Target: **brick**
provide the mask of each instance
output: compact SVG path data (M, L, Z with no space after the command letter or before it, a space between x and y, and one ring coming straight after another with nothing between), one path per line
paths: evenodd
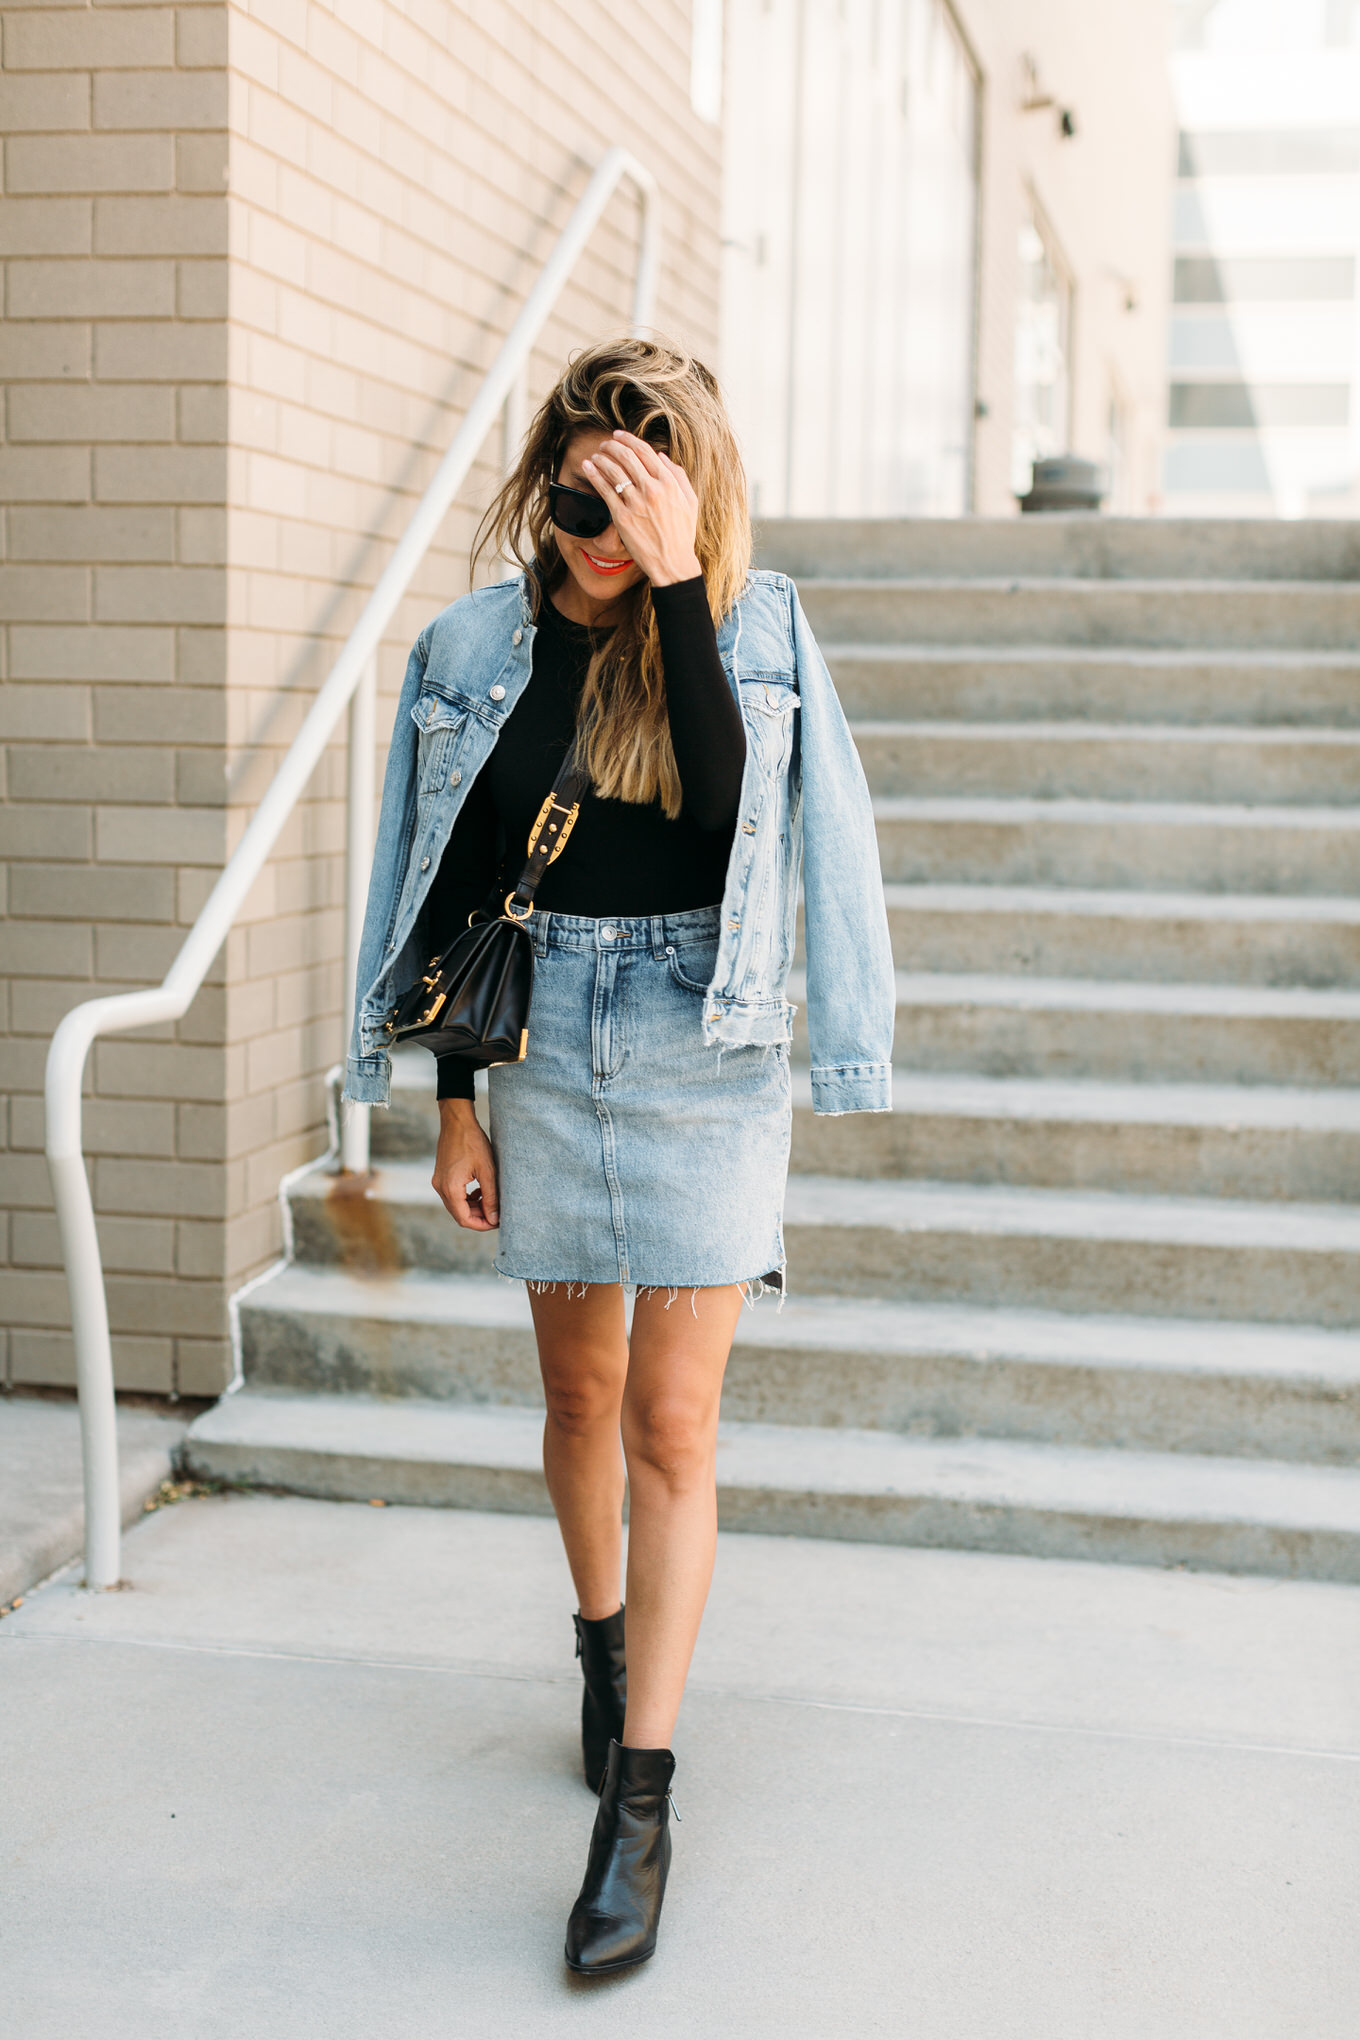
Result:
M175 274L172 262L91 260L65 261L14 260L8 264L7 307L10 318L144 318L169 315L174 311Z
M175 513L171 508L122 506L116 508L15 506L9 513L9 554L13 560L72 561L169 561L175 557Z
M177 135L175 142L175 188L183 192L221 193L225 191L229 178L228 138L225 133L207 132Z
M114 926L95 928L95 973L100 982L122 979L154 985L165 977L182 945L186 930L178 927L122 923Z
M189 1278L219 1278L223 1272L224 1227L221 1220L201 1221L186 1219L176 1224L174 1256L176 1273Z
M88 71L172 65L175 60L173 20L161 9L120 8L106 13L12 12L6 16L4 31L4 62L7 70Z
M224 1172L215 1165L171 1161L133 1160L125 1158L99 1158L94 1170L94 1195L98 1211L212 1220L223 1216Z
M82 686L39 686L10 682L0 688L0 740L34 739L87 741L91 733L90 689Z
M222 385L194 385L181 388L178 397L178 436L181 442L217 444L225 445L229 431L228 390Z
M174 392L154 385L131 385L106 388L95 385L73 388L61 385L26 384L10 390L8 412L11 441L155 442L174 438Z
M10 875L10 913L21 918L115 923L123 920L169 922L175 918L175 875L172 869L155 867L104 869L93 866L29 861L17 866Z
M94 337L94 373L99 382L191 381L195 382L224 380L227 369L227 332L222 326L165 320L153 322L131 321L97 327Z
M185 319L224 320L228 313L228 266L226 262L204 258L196 261L181 261L177 267L176 305L179 316Z
M85 448L19 449L0 447L0 499L13 503L42 501L76 503L88 500L91 488L91 455Z
M225 623L227 575L221 568L178 566L99 566L94 571L94 612L100 622L110 622Z
M12 1209L49 1209L51 1204L51 1187L43 1154L18 1154L12 1153L0 1155L0 1198Z
M175 1228L173 1218L111 1217L100 1211L96 1217L102 1264L107 1271L129 1274L173 1274L175 1270ZM54 1214L46 1213L15 1214L12 1223L14 1264L21 1266L58 1268L63 1267L59 1232Z
M82 1112L82 1146L86 1155L116 1154L168 1158L174 1155L174 1106L143 1100L127 1102L86 1097ZM14 1147L42 1151L45 1137L43 1101L39 1098L16 1100Z
M161 1335L182 1333L199 1336L220 1335L225 1328L225 1297L218 1283L162 1280L111 1275L107 1285L111 1326L124 1332Z
M30 978L15 982L12 991L11 1033L13 1037L36 1036L49 1039L68 1011L95 994L96 988L85 983L75 984L68 980L46 980Z
M91 828L88 809L20 803L13 803L0 808L0 856L26 860L48 858L60 860L83 860L91 855ZM16 881L20 873L16 871L11 877Z
M227 10L224 5L181 10L176 17L175 62L185 69L225 67L227 60ZM241 31L254 27L247 16L241 15L237 25Z
M207 508L201 509L181 508L176 512L178 533L178 558L186 564L225 565L227 558L228 522L225 509Z
M91 201L87 198L27 198L7 197L0 211L0 255L82 255L90 252L92 245Z
M88 128L90 121L91 94L88 76L51 74L34 77L0 76L0 132L11 137L26 133L55 132L66 134ZM7 146L12 150L18 146L13 140Z
M87 576L82 569L52 566L0 567L0 619L53 620L84 618L87 612Z
M229 782L228 760L225 751L205 747L177 752L175 758L174 797L179 804L190 806L221 806L225 804Z
M226 701L220 690L107 686L99 689L94 699L94 730L97 743L200 743L216 746L224 742Z
M52 138L10 139L6 151L7 188L10 192L81 193L169 191L173 186L174 160L171 138L157 134L120 135L63 133ZM53 124L64 127L87 126L85 120ZM32 81L23 81L20 90L32 90Z
M0 380L11 383L31 379L86 379L90 373L92 352L90 327L73 322L62 321L51 323L0 323Z
M10 674L18 679L170 682L176 672L176 644L172 629L112 627L90 624L78 629L62 626L13 626L10 632Z
M142 808L100 807L95 812L95 856L100 863L136 863L148 861L219 866L225 859L225 827L222 812L153 807Z
M165 802L174 799L174 752L165 747L51 744L14 745L10 753L10 801L92 802L97 801Z
M169 1336L161 1339L121 1336L111 1337L115 1387L128 1392L169 1395L174 1387L174 1342ZM22 1329L13 1333L13 1379L16 1384L66 1386L76 1383L74 1352L69 1332Z
M11 919L0 924L0 969L12 976L60 974L70 978L85 979L91 975L91 930L87 927L53 925Z
M225 197L175 195L168 197L99 197L94 202L94 249L100 255L217 255L227 253L227 205Z
M216 503L222 500L225 492L225 467L222 451L214 447L99 447L94 454L94 495L102 502Z
M229 1341L179 1338L175 1343L175 1361L177 1392L184 1397L215 1397L226 1389L233 1376L233 1357Z
M97 1042L94 1051L97 1090L106 1096L139 1097L160 1100L212 1100L220 1096L223 1086L223 1051L218 1048L124 1040L112 1037Z
M112 72L94 75L93 122L96 129L170 130L224 128L227 124L226 76L221 72L141 74Z

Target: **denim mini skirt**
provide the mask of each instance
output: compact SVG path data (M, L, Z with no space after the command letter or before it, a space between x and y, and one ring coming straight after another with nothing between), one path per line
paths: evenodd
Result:
M534 915L535 968L526 1057L489 1070L490 1136L498 1167L500 1198L499 1274L525 1282L685 1288L740 1284L783 1292L782 1214L791 1139L791 1095L787 1045L722 1047L703 1044L701 1009L715 966L721 912L717 906L669 915L606 920L546 913Z

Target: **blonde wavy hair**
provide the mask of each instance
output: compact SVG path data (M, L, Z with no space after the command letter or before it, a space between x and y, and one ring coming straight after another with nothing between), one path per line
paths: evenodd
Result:
M549 514L547 487L577 433L623 428L665 452L685 470L699 499L696 549L715 623L726 617L745 585L750 568L751 536L744 468L716 379L692 354L665 339L626 337L598 343L577 353L534 417L518 460L481 522L472 553L473 573L487 548L525 568L534 616L567 572ZM658 800L669 819L680 814L681 789L669 732L659 638L648 584L644 581L619 597L617 621L590 659L578 715L577 750L598 794L640 804Z

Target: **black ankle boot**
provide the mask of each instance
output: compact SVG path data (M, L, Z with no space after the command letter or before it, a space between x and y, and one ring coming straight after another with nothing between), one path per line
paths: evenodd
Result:
M624 1610L622 1606L612 1617L589 1621L576 1613L577 1656L581 1659L585 1685L582 1703L582 1745L584 1776L591 1790L598 1794L603 1785L611 1740L623 1738L626 1704L626 1682Z
M584 1882L568 1923L565 1951L567 1964L578 1973L605 1974L646 1960L654 1951L671 1850L669 1830L669 1789L676 1763L670 1750L626 1747L615 1740L610 1743L604 1784L594 1827Z

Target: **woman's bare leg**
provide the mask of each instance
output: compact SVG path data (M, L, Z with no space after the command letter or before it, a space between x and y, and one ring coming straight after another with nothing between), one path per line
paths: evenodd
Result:
M547 1405L544 1439L544 1469L583 1618L600 1621L619 1609L624 1471L620 1445L620 1411L629 1361L622 1290L620 1285L588 1285L584 1296L561 1285L529 1293ZM628 1618L631 1641L632 1610Z
M716 1434L723 1376L741 1303L741 1291L734 1286L639 1294L635 1303L622 1415L629 1488L629 1540L627 1578L628 1699L624 1743L639 1748L669 1748L711 1579L716 1543Z

